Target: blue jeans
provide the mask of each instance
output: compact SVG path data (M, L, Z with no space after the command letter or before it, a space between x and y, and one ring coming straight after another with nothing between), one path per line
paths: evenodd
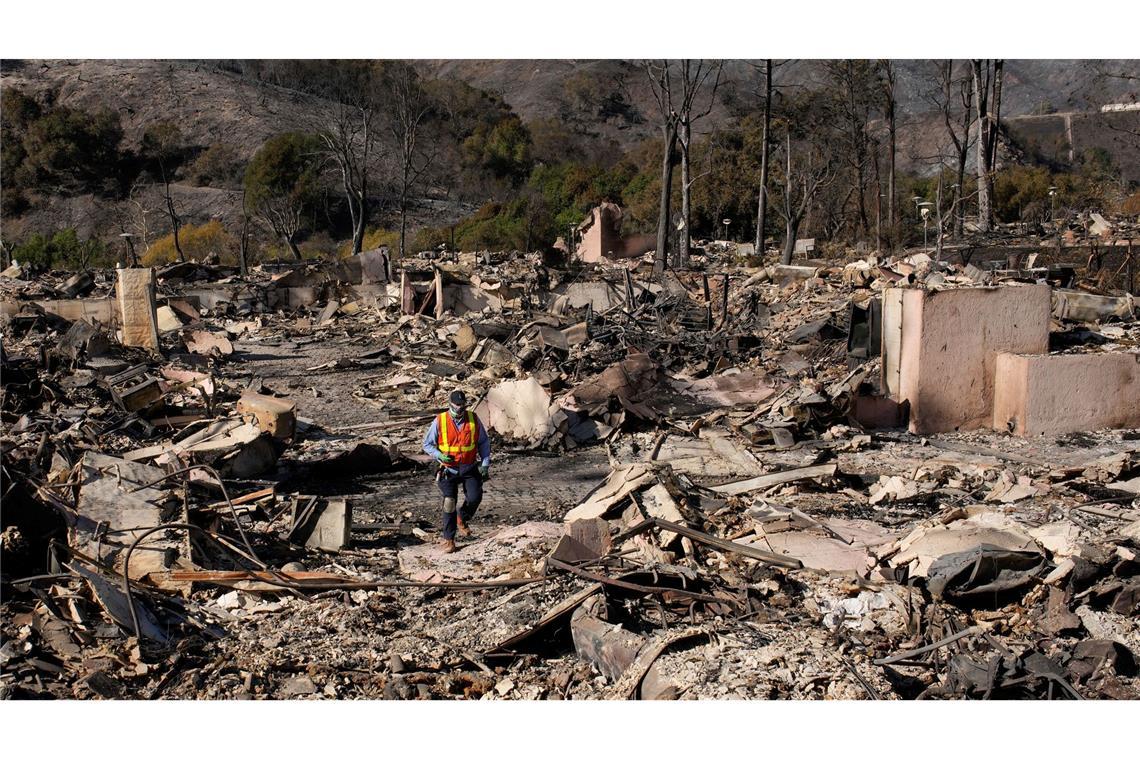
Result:
M464 504L456 511L443 513L443 539L454 540L457 529L457 514L466 524L472 518L482 499L482 481L478 469L478 462L468 465L460 465L457 472L451 472L447 469L443 470L437 482L438 488L445 499L457 499L460 484L462 484L464 495Z

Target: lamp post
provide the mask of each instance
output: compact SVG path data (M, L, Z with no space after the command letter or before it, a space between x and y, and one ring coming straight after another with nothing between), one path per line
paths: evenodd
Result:
M724 227L724 232L725 240L728 241L728 229L731 223L731 219L726 218L721 220Z
M1048 194L1050 198L1050 222L1055 222L1055 200L1057 192L1057 186L1050 186L1048 189Z
M928 250L927 233L930 208L933 204L926 201L924 201L917 204L923 221L924 239L924 250Z
M876 254L880 253L882 249L881 220L881 202L885 195L880 193L877 197L876 204Z

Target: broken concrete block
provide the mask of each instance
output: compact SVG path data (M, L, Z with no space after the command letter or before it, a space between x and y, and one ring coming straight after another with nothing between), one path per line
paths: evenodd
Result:
M475 332L469 324L463 324L459 328L451 337L456 347L457 353L460 357L466 357L474 348L478 340Z
M968 551L974 548L984 546L990 549L1014 552L1031 552L1036 550L1037 543L1016 521L1000 513L972 508L962 512L966 519L956 519L947 523L937 522L921 525L896 542L897 551L890 549L880 552L881 557L890 555L889 565L896 568L907 565L910 577L926 577L933 563L942 557Z
M1090 215L1091 222L1088 228L1089 233L1104 238L1110 237L1113 231L1113 225L1106 220L1100 213L1092 212Z
M296 406L293 402L249 391L245 391L237 403L238 413L255 416L259 430L279 439L288 439L294 436L296 421Z
M348 547L351 542L351 507L345 499L333 499L323 500L313 497L310 502L300 498L293 504L293 528L290 534L290 539L309 547L337 551Z
M172 307L165 305L156 310L157 327L160 333L165 333L175 331L181 329L183 324Z
M362 251L359 255L362 273L362 284L386 283L388 280L389 246L382 246L366 251Z
M476 412L488 429L493 430L506 437L536 443L540 442L554 431L550 395L534 377L521 380L504 380L491 389L482 403L477 407Z
M1050 314L1050 287L1046 285L967 288L938 291L903 289L900 314L894 313L890 288L884 298L884 367L886 376L897 366L896 400L910 402L910 432L921 434L988 427L993 418L995 362L998 353L1042 354L1047 352ZM895 344L890 337L897 329L902 337ZM897 358L886 353L897 346ZM888 387L896 388L894 380L888 380Z
M239 478L243 479L259 476L273 469L279 456L279 452L272 442L265 435L259 435L249 442L240 444L235 452L226 455L217 466L221 474L225 477Z
M60 340L58 346L61 353L75 361L82 355L89 357L96 357L107 353L110 347L109 341L102 332L84 320L76 320Z
M117 270L116 296L119 310L122 344L126 346L134 346L158 350L159 346L156 311L154 271L149 268L122 268Z
M1124 352L1032 356L1007 353L999 354L996 361L993 425L995 429L1009 431L1021 436L1044 434L1053 435L1110 428L1140 428L1140 354Z
M192 330L185 334L183 339L187 349L193 353L204 355L215 353L222 355L231 355L234 350L233 345L224 333L214 333L204 330Z
M95 284L89 273L81 272L71 277L60 287L60 291L70 298L76 298L86 294L95 288Z
M318 327L323 326L332 322L340 306L339 301L333 299L328 302L317 317L316 322Z

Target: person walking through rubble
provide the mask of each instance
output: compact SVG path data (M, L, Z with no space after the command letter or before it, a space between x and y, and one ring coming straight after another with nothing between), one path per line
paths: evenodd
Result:
M450 393L449 407L434 418L423 439L422 450L440 463L436 481L443 498L443 552L448 553L456 551L455 538L457 532L464 537L472 535L468 525L482 499L483 482L488 478L490 461L490 442L485 427L475 414L467 408L467 398L460 389ZM461 482L465 497L463 506L457 510L458 490Z

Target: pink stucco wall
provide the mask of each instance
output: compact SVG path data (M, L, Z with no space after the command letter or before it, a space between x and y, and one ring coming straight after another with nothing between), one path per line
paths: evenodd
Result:
M996 362L993 427L1023 436L1053 435L1110 428L1140 428L1140 354L1125 352L1102 353L1027 356L1004 353L998 356Z
M910 401L910 431L921 434L990 427L993 419L995 361L998 353L1047 353L1051 302L1049 285L1032 285L928 291L908 288L903 294L902 334L900 344L898 401Z

